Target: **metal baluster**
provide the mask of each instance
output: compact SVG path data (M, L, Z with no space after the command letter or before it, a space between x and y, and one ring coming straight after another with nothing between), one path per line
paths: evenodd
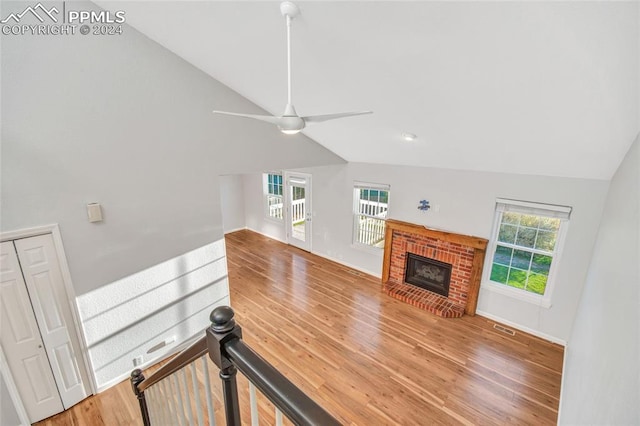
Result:
M201 402L201 398L200 394L197 380L196 367L196 360L190 364L192 383L194 392L194 396L197 416L199 426L204 426L202 409Z
M173 425L179 424L179 419L175 400L174 396L175 394L171 379L171 375L164 380L165 384L165 391L167 396L168 410L170 414L170 419Z
M162 409L162 424L165 425L171 424L171 412L169 409L168 405L163 402L167 400L167 393L165 384L163 380L157 384L158 388L162 396L160 400L160 406Z
M157 408L158 410L157 403L157 398L155 386L146 390L145 393L147 397L150 419L150 425L160 425L161 423L158 415Z
M176 393L173 387L171 376L170 376L163 380L166 382L167 392L169 392L166 402L168 409L169 407L169 412L171 416L171 424L176 425L178 424L178 403L176 400Z
M159 389L157 385L152 387L148 390L152 391L151 396L152 394L153 408L153 417L151 420L152 425L162 425L162 406L161 408L160 403L162 396Z
M151 425L163 425L167 424L163 408L163 398L159 387L157 384L148 389L152 391L152 395L154 407L154 414Z
M169 377L172 391L174 395L176 402L176 412L179 426L188 425L185 415L182 394L178 377L176 372Z
M256 393L256 389L253 383L249 382L250 407L251 409L251 422L252 426L259 426L259 417L257 399Z
M282 426L283 424L283 416L281 411L276 407L275 410L275 417L276 415L275 422L276 426Z
M191 400L189 392L186 370L186 365L182 370L182 380L185 391L185 407L187 411L188 417L188 421L189 419L188 425L194 425L194 421L193 417ZM198 396L194 393L194 397Z
M215 426L214 404L212 394L211 388L210 379L208 368L208 358L205 354L201 359L202 361L205 386L205 390L209 423L210 426Z
M163 400L160 388L157 383L156 385L152 386L153 390L153 397L155 401L155 414L154 418L156 423L152 423L152 425L162 425L166 424L166 420L165 415L163 408Z

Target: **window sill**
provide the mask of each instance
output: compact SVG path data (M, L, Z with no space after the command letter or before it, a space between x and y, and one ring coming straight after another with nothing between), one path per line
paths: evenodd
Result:
M491 282L484 282L481 288L494 292L508 296L512 298L516 299L539 306L548 310L552 306L550 300L543 297L532 294L528 294L521 290L508 287L508 286Z
M278 224L284 224L284 219L275 218L271 216L267 216L265 215L264 217L267 221Z

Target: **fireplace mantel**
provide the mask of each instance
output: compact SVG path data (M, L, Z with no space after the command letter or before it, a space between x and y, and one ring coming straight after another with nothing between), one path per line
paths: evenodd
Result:
M384 254L382 276L382 280L383 286L390 281L390 277L392 257L392 251L394 235L394 231L398 234L407 234L436 241L443 244L452 244L467 248L473 251L473 259L471 263L468 280L468 293L464 296L466 299L466 303L463 308L465 313L471 316L475 315L481 279L482 266L483 266L488 240L478 237L465 235L429 228L424 226L391 219L387 219L386 224Z

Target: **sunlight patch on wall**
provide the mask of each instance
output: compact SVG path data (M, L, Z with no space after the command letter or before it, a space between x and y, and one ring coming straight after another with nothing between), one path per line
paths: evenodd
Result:
M142 355L145 364L161 358L178 345L207 327L209 313L216 306L229 303L229 293L224 239L215 242L171 259L78 297L77 301L90 358L98 386L102 388L132 371L132 359ZM174 339L171 343L165 346L160 343Z

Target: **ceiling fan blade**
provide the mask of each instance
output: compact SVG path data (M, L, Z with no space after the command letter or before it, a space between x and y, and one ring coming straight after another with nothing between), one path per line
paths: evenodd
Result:
M214 110L213 113L216 114L235 116L246 118L249 118L266 122L273 124L279 125L281 122L281 118L279 117L263 115L248 114L240 113L235 113L222 111L218 111Z
M330 120L348 117L353 116L368 114L372 114L372 111L362 111L358 112L350 112L331 114L321 115L302 117L306 123L313 123L322 122Z
M330 120L372 113L372 111L362 111L300 117L296 112L292 104L291 52L291 21L300 14L300 10L295 4L290 1L283 1L280 6L280 10L286 21L287 39L287 102L284 113L281 117L249 114L236 113L220 111L213 111L214 113L240 117L249 118L275 124L283 134L294 134L298 133L304 129L307 123L317 123Z

